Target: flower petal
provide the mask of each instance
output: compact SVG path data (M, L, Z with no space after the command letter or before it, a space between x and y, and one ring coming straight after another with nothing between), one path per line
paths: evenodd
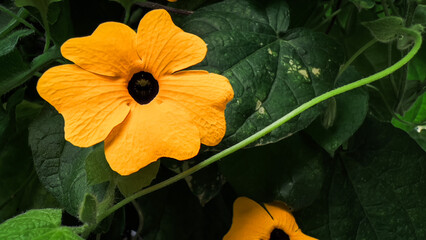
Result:
M254 201L248 198L244 197L239 197L234 203L233 214L233 218L232 225L228 233L224 236L223 240L257 240L262 239L266 240L270 238L270 234L274 228L274 222L271 217L264 208Z
M280 202L274 202L270 204L265 204L266 208L273 218L274 223L274 227L283 230L290 238L290 240L316 240L316 239L306 235L302 233L297 224L293 215L289 212L284 204Z
M128 175L135 172L162 157L167 157L174 158L178 160L185 160L193 157L198 153L200 146L199 130L192 123L186 113L178 110L172 105L155 99L147 105L141 105L134 103L130 112L125 121L114 129L105 141L105 152L107 160L112 169L122 175Z
M61 50L63 56L77 65L86 70L97 74L116 77L120 76L124 78L128 77L139 69L141 63L135 47L136 41L136 34L131 28L124 24L112 22L100 24L91 36L70 39L62 45Z
M161 75L170 74L196 64L202 61L206 55L207 49L205 42L197 36L183 31L174 24L169 14L164 10L153 10L145 15L139 25L137 35L137 50L144 65L143 70L149 72L158 80Z
M105 77L88 72L75 65L62 65L50 69L43 74L38 83L37 88L39 95L56 108L63 116L65 120L65 138L73 144L80 147L89 147L104 140L115 126L121 123L128 114L130 109L127 103L131 100L127 90L127 84L125 80Z
M205 71L183 71L174 74L165 76L159 80L160 87L160 91L157 97L160 99L170 100L177 105L178 108L185 108L192 117L194 124L196 124L200 132L201 143L210 146L217 145L222 139L226 131L226 125L224 113L227 104L233 97L233 90L227 78L223 76L209 73Z

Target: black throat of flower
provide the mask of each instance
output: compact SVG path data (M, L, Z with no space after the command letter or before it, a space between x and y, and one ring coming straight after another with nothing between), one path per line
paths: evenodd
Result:
M129 93L135 101L142 105L147 104L153 100L155 98L159 91L159 85L156 79L150 73L146 72L139 72L134 74L128 84L128 89Z
M287 240L291 239L289 237L283 230L275 228L271 233L270 235L270 239L268 240Z

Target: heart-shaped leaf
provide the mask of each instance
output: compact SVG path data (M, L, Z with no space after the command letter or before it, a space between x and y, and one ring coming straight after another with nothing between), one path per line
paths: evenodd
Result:
M23 240L27 239L38 240L53 240L57 239L70 240L83 240L69 228L65 227L61 227L62 210L58 209L41 209L39 210L32 210L8 220L0 225L0 238L3 240Z
M268 1L264 2L236 0L237 1L226 1L203 8L188 17L182 26L184 30L194 33L204 39L208 46L208 52L204 61L196 67L223 74L229 79L233 87L235 95L233 101L229 103L226 110L227 133L220 146L225 147L236 143L258 131L305 102L331 89L342 59L342 53L337 43L324 34L304 29L288 29L290 17L288 6L284 1ZM257 144L261 145L278 141L306 127L321 113L320 108L316 107L305 112L260 140Z
M32 151L35 167L40 180L43 184L56 198L67 211L74 216L78 216L78 212L84 200L86 194L89 193L96 197L96 200L106 208L113 200L113 191L109 191L109 184L106 183L90 186L86 178L85 161L94 148L81 148L74 146L64 139L64 122L62 117L56 110L49 106L44 109L39 116L29 127L29 143Z
M320 239L422 239L426 239L426 195L424 190L426 186L426 156L423 150L414 143L404 132L393 127L389 124L380 123L368 118L353 139L353 145L343 154L332 162L328 162L330 177L324 187L321 195L313 205L295 214L300 227L305 233Z

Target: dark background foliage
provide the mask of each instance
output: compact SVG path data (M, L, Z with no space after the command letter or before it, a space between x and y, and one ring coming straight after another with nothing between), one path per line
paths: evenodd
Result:
M320 239L426 239L426 111L425 78L426 50L423 46L415 58L398 71L374 83L332 98L307 111L245 149L239 151L177 183L145 196L127 205L97 225L95 217L116 202L147 186L169 178L251 135L310 99L332 89L368 76L393 64L409 51L412 41L398 31L404 27L420 28L426 25L426 6L424 2L411 0L329 0L267 1L245 0L180 0L174 4L163 1L147 2L133 0L96 1L70 0L56 1L42 0L49 8L42 8L31 0L1 1L0 26L0 223L30 209L63 208L63 214L53 209L41 213L50 229L47 236L80 238L60 225L75 226L85 223L94 227L87 239L179 239L221 239L232 223L232 205L237 196L247 196L261 203L276 200L284 201L293 211L299 225L305 233ZM60 56L59 46L69 38L90 35L100 23L108 21L127 22L134 30L144 14L159 5L167 6L176 24L186 31L196 34L206 41L209 50L205 60L193 68L219 73L229 78L235 92L235 98L226 106L227 133L222 143L215 147L202 147L199 156L181 163L172 159L163 159L128 177L117 176L107 165L101 144L84 149L73 146L63 139L63 119L56 111L39 97L35 88L38 79L47 68L68 62ZM12 17L8 10L35 27L29 28ZM45 50L47 25L52 41ZM359 56L348 66L344 65L354 54ZM358 53L367 43L370 47Z

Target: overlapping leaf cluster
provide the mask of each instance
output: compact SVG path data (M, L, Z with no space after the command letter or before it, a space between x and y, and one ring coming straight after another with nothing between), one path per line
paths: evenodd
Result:
M215 153L243 140L311 99L335 88L355 81L388 67L406 54L412 45L412 39L403 32L406 27L420 32L426 25L426 4L411 0L398 1L386 0L378 2L362 0L325 1L190 0L167 4L176 24L186 31L200 36L208 45L207 58L192 69L203 69L227 76L236 95L226 108L227 134L219 146L202 148L198 156L191 160L180 162L170 159L163 159L127 177L120 176L110 169L105 159L102 143L90 148L78 148L64 140L63 117L37 95L35 85L40 74L48 68L66 62L60 55L59 47L68 38L90 34L102 21L123 21L134 28L145 12L167 2L121 1L54 1L18 0L0 5L0 190L0 239L79 239L83 238L122 239L136 233L135 239L221 239L230 227L232 216L232 203L237 196L247 196L259 202L279 200L287 203L304 232L319 239L426 239L426 97L425 93L426 63L425 47L403 68L375 83L334 97L304 112L245 149L239 151L173 185L143 197L105 219L99 217L116 202L150 185L184 171Z

